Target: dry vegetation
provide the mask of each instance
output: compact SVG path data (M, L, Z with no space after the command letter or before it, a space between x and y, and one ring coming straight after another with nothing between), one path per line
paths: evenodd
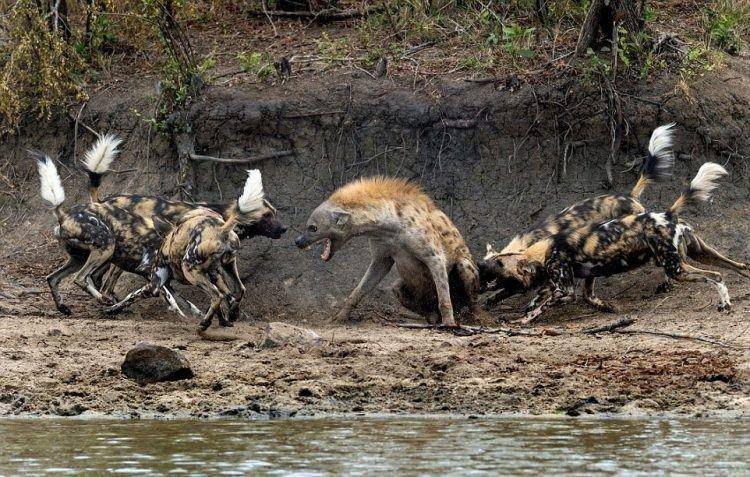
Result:
M577 73L588 79L604 76L629 80L647 79L655 70L676 66L689 72L718 65L723 54L740 54L750 31L750 4L743 0L638 2L644 27L641 32L628 32L620 21L612 38L599 38L574 61L573 53L591 1L565 0L399 0L387 2L337 1L302 2L286 0L256 1L130 0L4 1L0 27L2 38L0 45L0 115L3 131L11 131L29 118L44 117L84 100L87 93L125 74L156 75L160 80L160 102L153 119L161 118L190 101L210 81L278 81L289 75L319 74L341 68L362 70L371 75L401 75L416 83L446 74L484 80L509 75L524 81L542 82L556 76Z

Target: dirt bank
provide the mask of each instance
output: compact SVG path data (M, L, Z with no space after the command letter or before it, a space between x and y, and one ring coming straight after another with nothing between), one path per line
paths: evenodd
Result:
M0 197L0 377L0 414L75 414L81 411L121 415L253 415L274 410L287 413L358 412L661 412L696 413L724 411L749 414L750 283L729 273L726 279L736 307L731 315L717 313L715 290L700 284L685 285L666 295L652 294L662 275L653 269L606 281L600 294L619 302L625 314L639 320L632 328L693 335L730 343L730 347L642 334L583 335L575 331L617 319L575 304L551 314L533 330L553 329L553 333L538 337L495 335L467 337L395 328L387 324L395 318L387 283L363 303L350 326L321 325L354 286L367 265L366 243L354 241L329 264L294 248L291 240L313 207L337 186L357 176L380 172L417 179L454 220L476 255L488 240L500 243L540 218L572 202L603 192L604 166L610 142L599 92L571 80L552 85L511 88L448 81L431 91L415 91L408 84L344 74L317 82L292 80L274 90L253 85L212 87L190 113L198 152L238 158L275 150L294 149L295 155L259 163L272 199L291 227L290 236L278 241L260 240L245 243L239 264L249 292L242 308L246 319L231 331L241 338L232 342L207 342L194 335L194 323L176 320L156 300L142 303L115 320L105 318L96 304L70 284L62 288L75 313L68 319L55 313L43 277L64 260L52 237L53 219L37 198L35 171L25 152L31 146L59 155L70 201L81 200L85 192L83 177L76 171L74 153L89 143L91 137L66 116L41 127L30 127L0 146L3 178L11 185ZM644 151L651 129L668 121L678 121L676 180L649 190L644 200L653 209L672 202L683 182L707 159L726 164L731 173L715 200L689 217L700 235L734 258L747 262L750 132L750 68L744 59L704 77L666 76L622 92L629 129L615 167L615 188L626 190L636 176L627 165ZM177 161L170 144L135 113L148 109L153 94L144 80L133 80L95 93L80 118L88 126L121 134L127 141L117 167L125 172L107 177L104 192L177 192ZM195 380L142 387L121 377L118 368L127 349L143 340L180 348L196 370ZM254 349L266 321L284 321L317 330L326 340L319 348ZM243 173L242 167L197 165L195 199L227 199L237 194ZM491 311L498 323L517 317L526 297L521 297ZM186 289L201 304L201 294Z

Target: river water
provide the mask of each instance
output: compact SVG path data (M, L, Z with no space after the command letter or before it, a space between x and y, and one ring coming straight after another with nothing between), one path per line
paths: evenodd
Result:
M724 475L750 475L750 420L511 418L333 418L257 421L56 420L50 419L0 420L0 475L31 474L117 473L122 474L175 475L424 475L431 474L482 475L609 474L628 475L681 474Z

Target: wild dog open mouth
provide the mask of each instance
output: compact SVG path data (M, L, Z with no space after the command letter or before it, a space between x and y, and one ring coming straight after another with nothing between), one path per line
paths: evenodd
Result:
M323 249L321 255L321 259L325 262L327 262L332 256L332 244L331 240L326 238L327 239L324 239Z

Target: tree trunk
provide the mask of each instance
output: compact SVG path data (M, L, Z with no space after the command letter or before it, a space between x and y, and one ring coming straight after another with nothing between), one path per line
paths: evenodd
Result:
M627 31L628 36L633 36L642 30L644 23L643 15L645 8L646 0L592 0L583 25L580 32L576 48L576 54L580 56L585 54L588 48L606 44L612 41L614 31L621 26Z

